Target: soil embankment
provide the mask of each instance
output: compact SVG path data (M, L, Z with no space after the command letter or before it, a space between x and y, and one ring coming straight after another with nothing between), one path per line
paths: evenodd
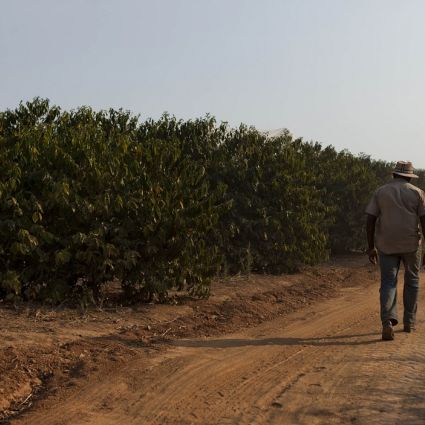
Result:
M3 334L0 362L1 381L0 400L4 423L19 424L248 424L400 424L423 424L425 415L425 337L420 313L417 333L411 334L397 333L395 342L381 342L377 298L378 291L377 270L367 265L365 257L349 257L290 276L237 278L213 284L213 297L204 301L181 299L179 305L149 305L103 311L93 309L82 314L69 310L46 310L23 307L17 310L2 308L0 312Z

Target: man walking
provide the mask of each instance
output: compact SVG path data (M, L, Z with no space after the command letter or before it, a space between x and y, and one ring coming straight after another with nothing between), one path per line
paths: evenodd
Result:
M419 177L413 173L413 166L411 162L398 161L393 172L393 180L377 189L366 208L367 222L368 256L371 263L377 264L378 258L381 272L380 301L380 306L382 326L382 340L394 340L394 334L393 327L398 323L397 306L397 278L401 262L405 265L403 300L404 308L403 323L405 332L411 332L415 327L419 282L419 273L421 261L420 233L419 222L422 227L422 232L425 236L425 195L423 191L410 183L411 179Z

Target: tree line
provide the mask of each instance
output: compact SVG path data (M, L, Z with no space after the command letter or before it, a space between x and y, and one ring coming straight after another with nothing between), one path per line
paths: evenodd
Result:
M158 120L144 120L124 110L95 111L87 106L66 112L45 99L37 98L0 113L0 299L33 299L56 303L68 298L98 297L106 283L114 279L119 280L127 300L164 301L170 289L185 290L194 296L208 296L211 278L221 274L253 272L266 273L294 272L304 265L315 264L334 254L364 249L364 207L375 188L390 178L393 164L295 138L287 130L279 136L271 138L251 127L232 128L210 116L184 121L165 114Z

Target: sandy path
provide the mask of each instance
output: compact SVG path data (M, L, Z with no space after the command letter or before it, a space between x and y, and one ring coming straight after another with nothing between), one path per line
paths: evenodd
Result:
M173 341L169 350L152 358L142 354L120 368L93 379L62 397L43 403L11 423L36 425L71 424L204 424L401 424L425 424L425 328L420 310L418 318L418 331L412 335L397 331L395 342L381 342L380 337L377 284L367 288L347 288L341 297L316 304L285 318L280 318L234 335L213 339ZM420 308L425 308L425 302L422 296Z

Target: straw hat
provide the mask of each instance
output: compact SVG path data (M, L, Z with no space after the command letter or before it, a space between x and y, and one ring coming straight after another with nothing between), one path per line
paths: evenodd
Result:
M393 174L395 174L406 177L413 178L418 178L418 176L413 173L414 170L412 162L408 161L409 162L403 161L398 161L393 172Z

